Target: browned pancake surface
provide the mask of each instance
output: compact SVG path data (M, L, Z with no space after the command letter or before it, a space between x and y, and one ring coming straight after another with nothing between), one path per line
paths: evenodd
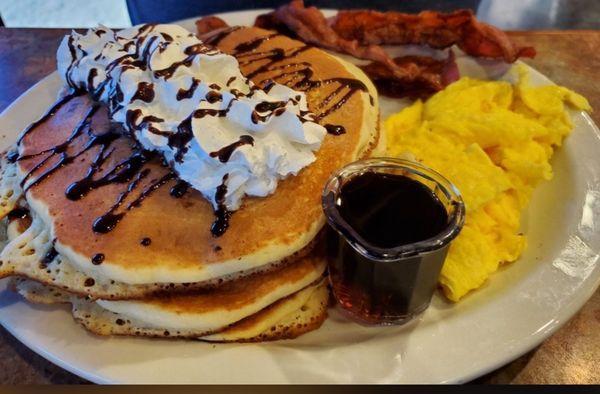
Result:
M230 311L239 309L271 294L277 287L295 284L307 277L323 270L324 264L324 259L322 255L314 253L296 262L265 274L255 275L225 284L213 290L202 292L195 292L183 294L174 294L168 293L148 299L142 301L168 312L177 314L206 312L211 311Z

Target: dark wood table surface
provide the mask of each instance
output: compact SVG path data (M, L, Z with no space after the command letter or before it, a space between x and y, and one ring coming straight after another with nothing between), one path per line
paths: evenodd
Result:
M600 291L597 291L577 315L556 333L539 347L502 368L474 382L481 383L600 383L600 299ZM541 32L514 32L510 34L516 41L535 46L538 50L538 58L526 61L559 84L572 88L587 97L597 111L591 115L596 123L600 125L600 83L597 74L600 69L600 31L545 31ZM55 70L55 53L61 37L69 30L59 29L16 29L0 28L0 111L7 107L11 102L43 77ZM52 364L28 349L0 327L0 384L86 383L85 381Z

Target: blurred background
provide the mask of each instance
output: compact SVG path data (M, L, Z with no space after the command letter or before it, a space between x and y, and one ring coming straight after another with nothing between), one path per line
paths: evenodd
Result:
M168 22L191 17L238 9L271 8L288 1L266 0L221 0L215 1L199 0L10 0L0 0L0 24L10 27L90 27L103 24L109 27L125 27L135 24L147 22ZM369 8L383 10L396 10L406 12L416 12L426 9L449 11L460 8L470 8L476 13L479 19L504 29L517 30L542 29L600 29L600 0L355 0L351 2L343 0L315 0L304 3L324 8Z

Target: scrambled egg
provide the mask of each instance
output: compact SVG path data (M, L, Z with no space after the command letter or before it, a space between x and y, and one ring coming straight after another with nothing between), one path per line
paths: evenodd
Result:
M549 161L555 149L572 130L573 126L566 107L582 110L591 110L585 98L563 87L557 86L532 87L529 83L529 77L525 67L518 68L520 80L516 85L498 81L484 81L467 78L460 79L425 102L417 101L411 106L388 118L385 123L388 142L388 154L394 157L413 158L440 172L459 188L464 198L467 214L464 228L459 236L453 241L441 273L440 282L445 295L452 301L457 301L469 292L481 286L500 264L516 261L526 246L526 237L519 233L521 212L528 203L533 189L540 181L552 179L552 168Z

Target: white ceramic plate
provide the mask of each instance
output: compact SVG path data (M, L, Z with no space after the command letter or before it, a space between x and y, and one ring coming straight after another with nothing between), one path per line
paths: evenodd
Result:
M71 372L97 383L356 383L458 382L467 381L503 365L536 346L574 315L596 289L600 281L600 267L597 262L600 246L600 133L589 117L581 112L574 115L575 130L553 159L555 178L538 187L525 217L525 230L529 238L529 247L519 261L502 269L482 288L455 305L436 295L431 306L422 317L403 327L374 328L361 326L343 319L334 309L322 328L295 340L270 343L214 345L201 342L126 338L102 338L90 334L74 323L67 307L46 307L27 304L0 284L0 322L21 341L39 354ZM7 136L0 141L0 149L8 147L24 127L43 113L54 100L60 84L58 76L55 72L30 89L0 115L0 131ZM460 59L460 67L468 75L498 74L499 70L481 63ZM257 11L225 14L224 18L232 24L252 24ZM399 110L406 103L396 100L382 99L383 115ZM532 70L533 83L551 83L544 76ZM193 21L183 21L184 27L193 28Z

